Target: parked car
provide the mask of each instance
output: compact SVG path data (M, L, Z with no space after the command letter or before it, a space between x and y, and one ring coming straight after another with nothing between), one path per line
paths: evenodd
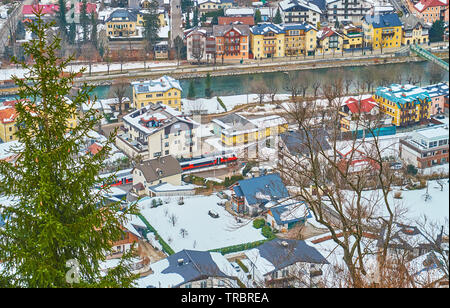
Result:
M216 212L212 210L210 210L208 211L208 215L209 215L213 218L219 218L219 214Z

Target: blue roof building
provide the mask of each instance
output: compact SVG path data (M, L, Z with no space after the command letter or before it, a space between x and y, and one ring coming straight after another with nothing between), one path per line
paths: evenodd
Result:
M266 220L267 222L272 228L282 232L286 232L290 229L299 224L304 224L308 218L312 218L312 215L306 203L302 201L299 201L291 199L288 199L283 201L277 202L273 202L274 206L270 208L270 204L266 204L265 207L269 209L267 213Z
M187 250L183 250L151 265L153 273L137 281L138 286L148 288L154 287L159 288L166 288L170 287L174 288L183 287L237 287L236 282L237 273L231 264L220 253L214 252Z
M400 19L397 14L398 13L386 13L388 14L367 15L363 17L364 21L369 24L370 24L375 28L397 27L401 27L402 23Z
M236 212L243 213L248 213L254 215L265 209L264 205L269 202L278 200L289 197L289 194L278 173L274 173L254 178L238 181L232 188L233 192L232 201L232 207Z
M253 275L254 280L268 286L299 286L308 287L313 285L314 277L316 272L320 271L320 267L329 263L323 255L316 249L308 245L302 240L290 240L274 239L263 244L253 249L246 251L245 254L251 265L249 270Z

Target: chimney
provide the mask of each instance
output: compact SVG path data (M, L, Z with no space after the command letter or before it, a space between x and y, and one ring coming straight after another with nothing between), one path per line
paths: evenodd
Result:
M283 247L288 247L288 242L284 241L282 241L281 244Z
M178 264L178 266L182 266L184 261L184 259L182 258L177 260Z

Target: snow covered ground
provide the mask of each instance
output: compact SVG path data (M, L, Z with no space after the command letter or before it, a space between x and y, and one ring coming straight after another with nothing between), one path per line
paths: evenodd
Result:
M207 98L200 98L193 100L186 99L182 99L183 107L183 112L189 113L192 111L204 111L209 114L226 112L223 108L219 103L216 96L209 99ZM228 111L232 110L235 106L242 105L259 101L257 94L249 94L248 96L246 94L242 95L218 96L222 101L226 107ZM285 94L276 95L276 100L284 100L289 98L289 95ZM266 102L270 102L271 100L268 96L263 100ZM267 108L273 108L272 106Z
M261 240L265 239L260 230L253 227L251 223L237 223L234 217L222 207L217 205L217 202L224 201L215 195L203 196L184 197L184 205L179 205L177 196L170 198L170 202L156 208L151 208L151 204L153 198L144 199L139 202L139 206L141 213L157 231L160 236L177 252L183 249L207 250ZM209 209L219 214L219 218L212 218L208 213ZM177 220L175 226L172 225L168 218L174 214ZM179 231L184 228L188 234L183 238ZM169 197L161 197L163 201Z
M29 70L21 68L9 68L7 69L0 69L0 80L12 80L11 76L15 75L19 78L24 78L25 73ZM156 61L146 63L146 68L157 68L172 67L178 64L175 62L166 62ZM145 64L141 61L139 62L131 62L123 63L122 68L123 70L134 69L143 69ZM107 64L93 64L91 68L91 72L107 72L108 70ZM69 65L67 71L78 71L85 67L86 69L85 74L89 72L89 65ZM110 63L110 72L115 71L120 71L121 67L121 63Z
M389 194L388 199L389 204L394 208L402 209L403 214L401 220L411 224L416 224L416 222L423 222L423 217L426 216L430 222L432 221L441 224L447 223L444 221L449 218L449 182L447 178L441 181L443 187L442 192L440 186L437 181L428 181L428 192L431 198L431 199L425 201L426 188L417 190L406 190L402 191L394 188ZM372 202L376 199L381 214L387 215L387 211L385 208L381 190L364 191L362 197ZM395 192L401 191L402 199L397 199L393 198ZM352 193L349 193L349 198L351 198Z

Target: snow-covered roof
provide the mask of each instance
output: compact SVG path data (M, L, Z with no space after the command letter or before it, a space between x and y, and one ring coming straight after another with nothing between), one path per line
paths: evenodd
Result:
M186 283L198 280L202 280L210 277L227 278L233 281L238 275L232 265L220 253L203 251L189 250L183 250L151 265L152 274L138 280L137 283L139 287L150 287L161 288L178 287ZM236 287L238 285L232 284Z

